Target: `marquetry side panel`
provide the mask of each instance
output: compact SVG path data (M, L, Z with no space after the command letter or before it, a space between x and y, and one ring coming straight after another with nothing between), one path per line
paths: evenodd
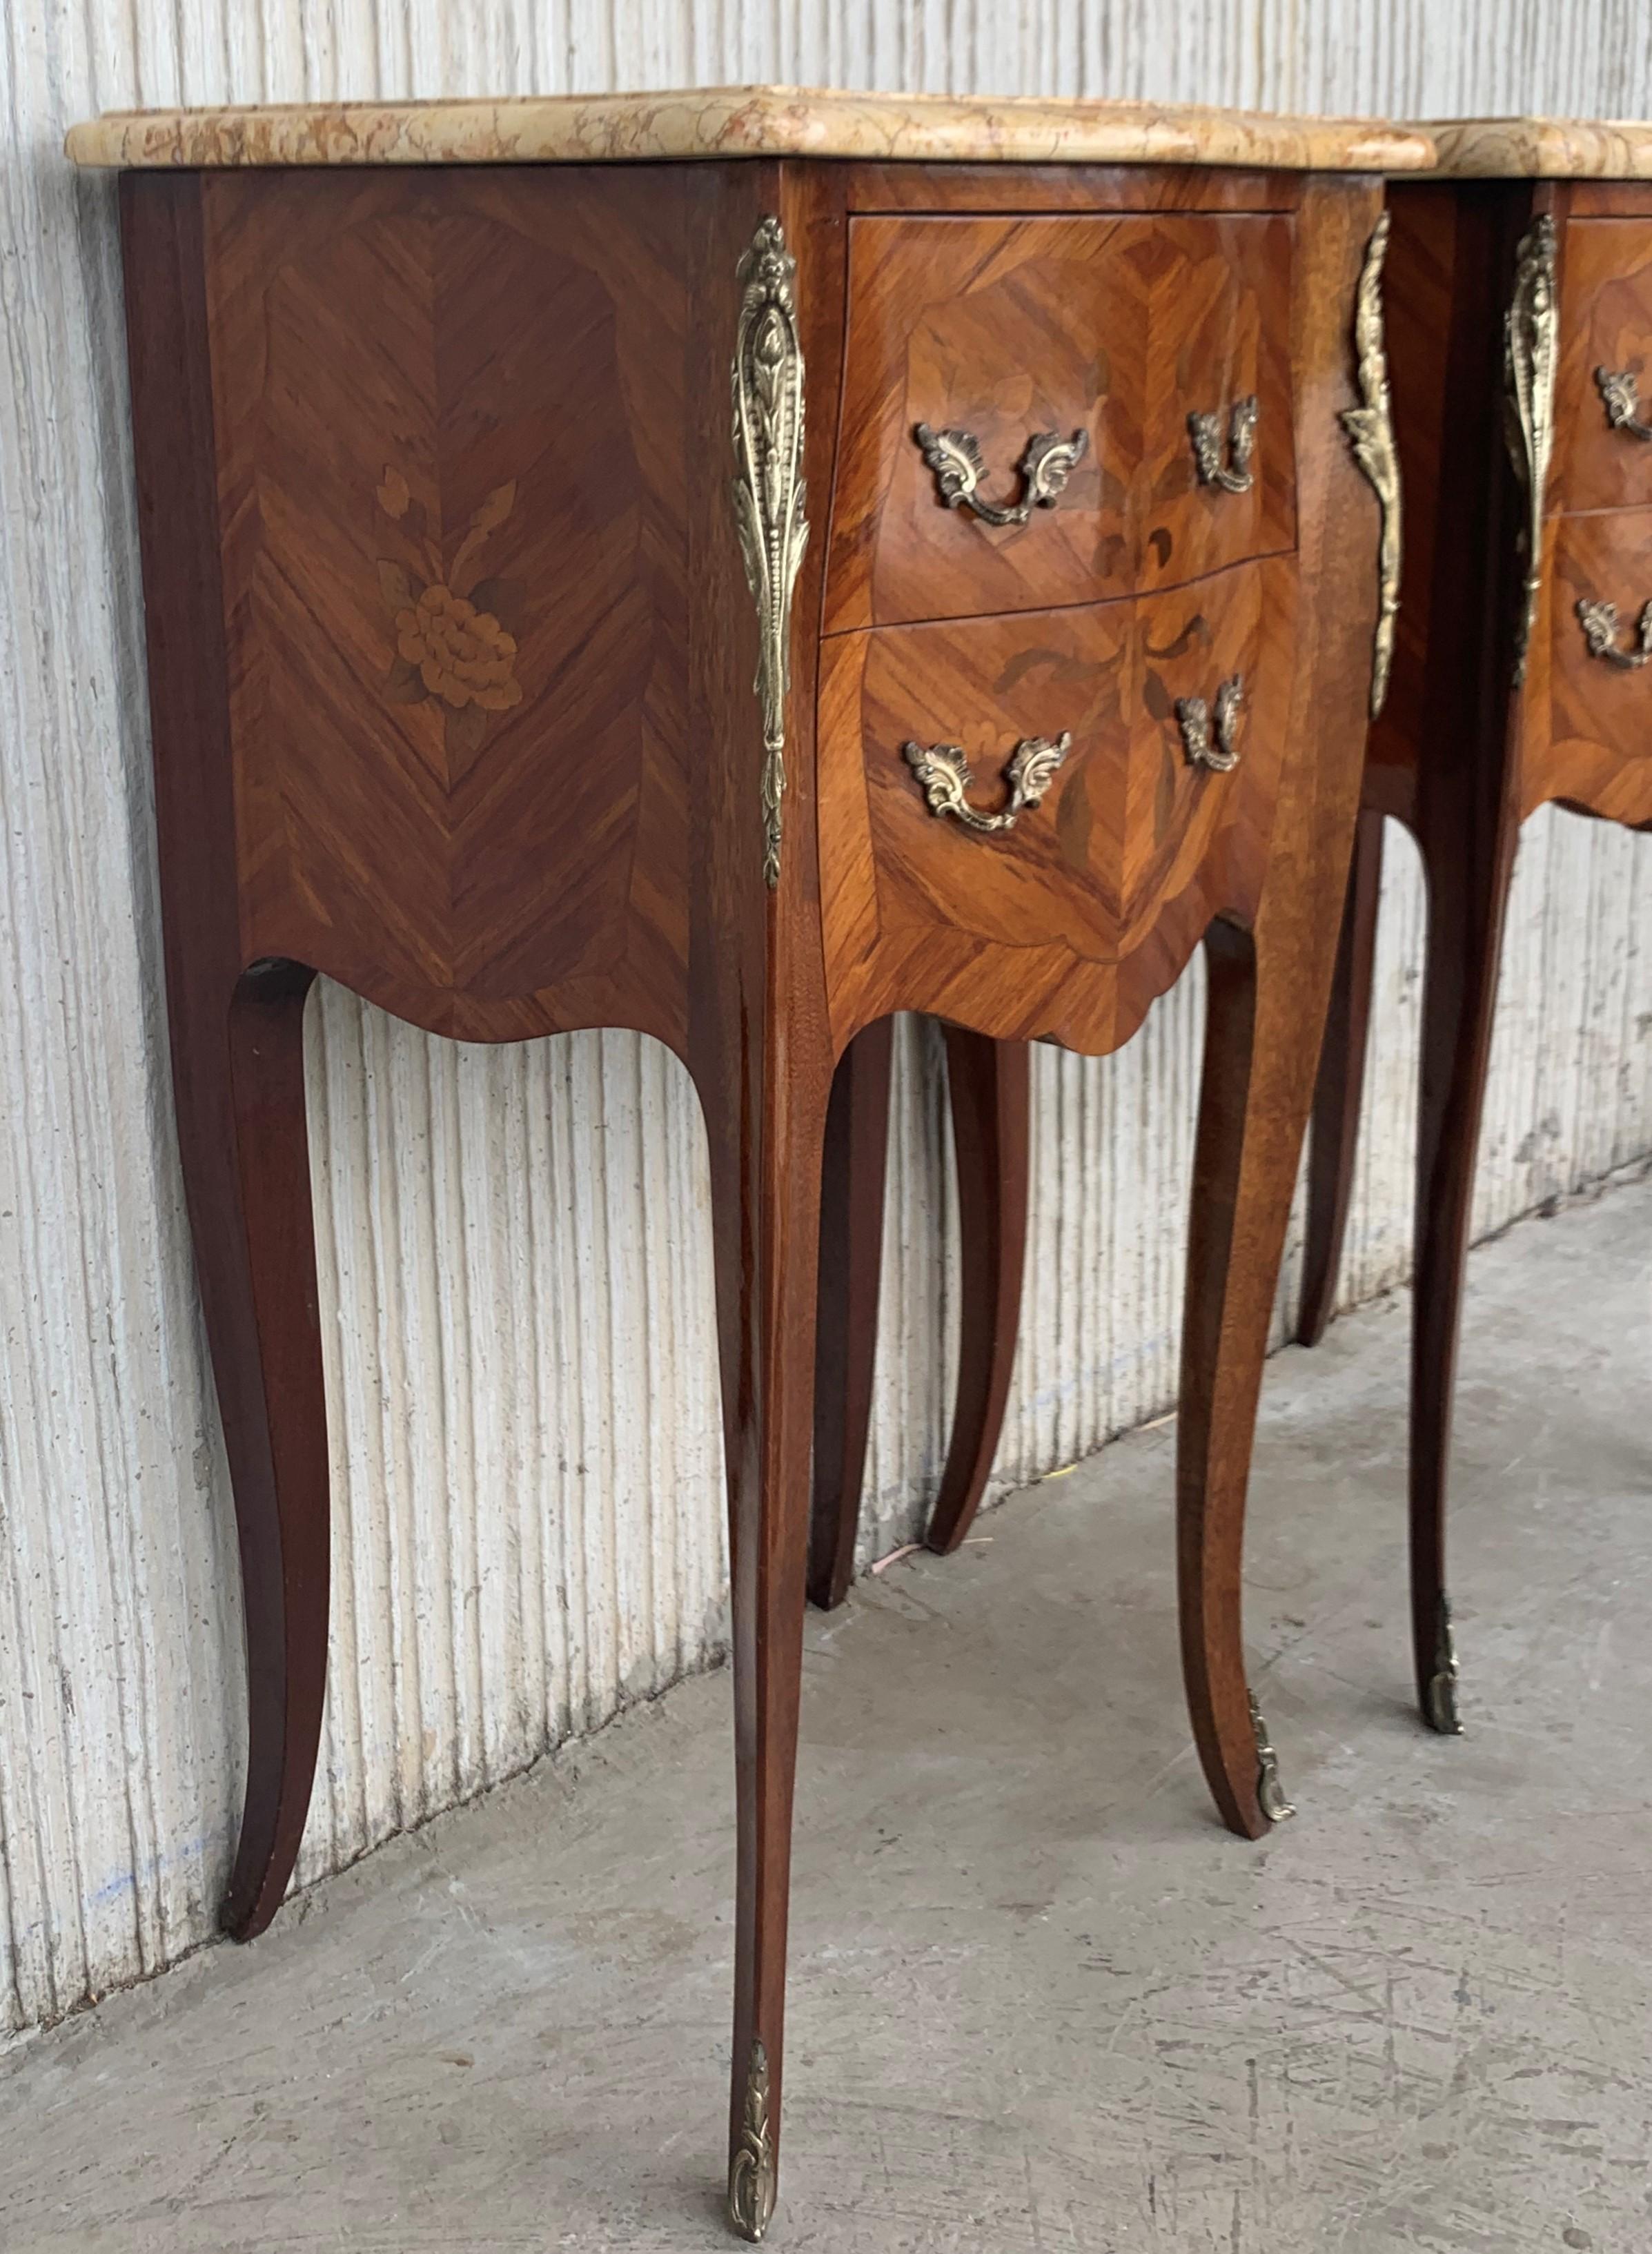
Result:
M506 1039L585 1023L627 1022L682 1046L687 952L687 231L698 180L661 169L218 176L205 183L245 951L305 960L415 1023L465 1038Z
M1259 898L1287 728L1295 611L1295 564L1278 558L1152 598L1040 614L879 630L829 639L823 653L821 732L822 880L835 1039L888 1010L931 1011L1002 1037L1050 1037L1094 1054L1118 1046L1174 979L1216 914L1248 920ZM1073 742L1041 804L1024 810L1012 831L981 835L930 810L902 746L908 740L962 746L976 774L970 798L987 811L1004 801L1003 766L1019 738L1065 732ZM1179 697L1213 698L1224 678L1244 680L1238 767L1219 774L1190 765L1175 709Z

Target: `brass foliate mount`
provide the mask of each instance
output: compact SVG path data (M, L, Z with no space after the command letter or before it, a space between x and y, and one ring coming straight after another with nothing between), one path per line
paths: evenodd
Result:
M948 508L966 508L986 524L998 527L1025 525L1035 508L1053 508L1066 487L1073 470L1088 451L1088 433L1080 428L1066 441L1052 431L1030 435L1018 466L1023 486L1015 502L998 504L988 502L978 491L987 472L979 441L971 431L960 428L936 429L920 422L913 432L927 466L935 476L939 497Z
M1175 710L1186 756L1191 765L1215 773L1228 773L1238 765L1240 755L1237 741L1238 724L1243 696L1242 676L1236 675L1221 682L1213 705L1201 697L1177 698Z
M1596 383L1601 394L1607 425L1643 442L1652 442L1652 424L1640 419L1638 379L1633 369L1613 371L1599 365L1594 371Z
M913 769L932 815L953 817L968 829L980 834L1003 833L1013 829L1021 812L1039 805L1071 746L1071 735L1064 731L1058 738L1026 738L1017 744L1004 770L1009 793L1002 808L990 814L970 804L966 794L972 778L967 756L961 746L946 744L925 746L911 740L902 745L902 755Z
M1543 214L1529 228L1517 247L1514 284L1505 321L1505 426L1510 457L1525 496L1526 514L1521 543L1523 574L1521 606L1516 622L1515 686L1522 684L1540 587L1544 503L1553 438L1553 404L1558 353L1558 318L1556 229L1552 217Z
M1362 404L1341 411L1340 420L1352 444L1356 462L1376 491L1381 511L1378 559L1378 613L1375 631L1368 712L1375 719L1385 703L1394 651L1398 609L1402 542L1401 484L1385 347L1382 278L1390 227L1390 214L1383 212L1368 241L1356 292L1354 329L1357 380Z
M732 486L736 526L747 580L759 615L760 643L754 690L760 701L765 747L762 789L765 882L773 890L780 878L784 765L785 701L789 682L789 636L792 595L808 536L803 466L804 373L794 295L795 260L786 249L781 222L773 215L763 218L736 271L742 293L732 375L736 472Z
M1263 1816L1270 1824L1279 1824L1294 1816L1296 1807L1286 1799L1280 1782L1278 1757L1270 1740L1268 1726L1254 1693L1249 1693L1249 1703L1258 1767L1256 1798Z
M1449 1599L1441 1592L1438 1606L1433 1671L1428 1682L1424 1701L1425 1718L1430 1727L1439 1734L1455 1735L1463 1733L1457 1698L1459 1661L1455 1643Z
M745 2239L754 2244L762 2239L774 2213L776 2194L776 2164L769 2118L769 2071L765 2048L760 2040L753 2041L749 2057L742 2129L731 2160L728 2186L728 2209L735 2230Z
M1257 397L1249 395L1233 404L1228 419L1227 458L1224 462L1222 418L1219 412L1190 413L1187 422L1199 483L1217 486L1236 495L1250 490L1255 481L1251 466L1259 410Z
M1619 614L1616 606L1608 600L1578 599L1575 607L1589 655L1621 669L1639 669L1652 662L1652 600L1644 605L1638 617L1635 644L1628 650L1618 646Z

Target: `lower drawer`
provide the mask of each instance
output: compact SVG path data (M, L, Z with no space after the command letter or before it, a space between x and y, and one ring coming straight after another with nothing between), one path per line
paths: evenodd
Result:
M1652 508L1563 517L1550 528L1550 560L1546 578L1547 677L1533 667L1525 703L1522 753L1522 812L1552 799L1632 825L1652 822Z
M933 1010L1001 1033L1054 1033L1089 1049L1113 1046L1177 974L1215 912L1250 913L1265 863L1292 686L1296 565L1289 556L1236 567L1171 593L1014 616L870 630L829 638L823 648L819 770L823 903L832 972L862 1021L888 1007ZM1115 1022L1075 1029L1065 984L1080 964L1107 969Z

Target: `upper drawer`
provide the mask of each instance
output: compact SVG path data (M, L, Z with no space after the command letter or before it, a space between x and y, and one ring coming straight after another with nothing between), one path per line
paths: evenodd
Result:
M1074 218L864 218L852 221L844 418L825 601L827 630L1057 606L1183 581L1231 563L1289 549L1295 538L1290 352L1291 222L1285 216L1087 216ZM966 434L984 466L976 490L991 511L1018 510L1020 521L994 524L964 502L952 506L916 430ZM1052 504L1030 506L1022 461L1042 434L1083 446ZM1203 476L1190 416L1211 417ZM941 449L954 461L962 440L946 438Z
M1562 290L1562 357L1557 388L1554 499L1557 508L1577 511L1652 502L1652 220L1583 220L1569 224L1564 237Z

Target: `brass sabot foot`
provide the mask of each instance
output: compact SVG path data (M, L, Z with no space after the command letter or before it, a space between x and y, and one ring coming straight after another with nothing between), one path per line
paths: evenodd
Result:
M1282 1823L1296 1814L1295 1806L1286 1799L1280 1782L1277 1754L1271 1744L1267 1724L1254 1693L1249 1694L1250 1710L1255 1738L1258 1767L1256 1797L1261 1812L1270 1824Z
M1424 1703L1424 1717L1430 1727L1439 1734L1462 1734L1457 1695L1459 1664L1448 1597L1443 1592L1439 1597L1437 1620L1434 1671L1428 1683Z
M753 2244L762 2240L773 2215L776 2192L775 2160L768 2116L769 2076L766 2048L759 2040L751 2048L742 2130L731 2160L727 2204L732 2226L741 2237Z

